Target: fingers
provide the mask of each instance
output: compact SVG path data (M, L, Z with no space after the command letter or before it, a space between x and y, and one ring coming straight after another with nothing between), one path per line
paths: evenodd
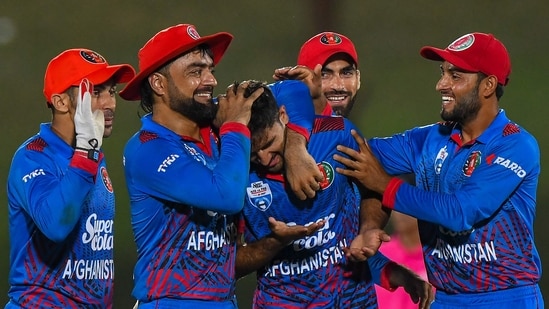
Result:
M347 259L352 262L361 262L366 261L368 256L364 254L363 253L361 249L357 248L344 247L342 249Z
M273 75L273 79L278 80L284 80L289 79L288 72L288 71L292 68L288 66L286 67L279 68L275 70Z
M349 159L358 160L360 153L355 150L351 148L341 145L339 145L335 148L339 151L345 154L351 158Z
M86 93L91 93L93 90L93 86L89 81L89 80L84 78L84 79L81 80L79 90L80 99L83 100Z
M325 177L323 173L319 171L321 170L320 169L316 169L314 173L313 172L314 176L314 180L318 183L322 182L323 180L324 182Z
M370 150L369 146L364 138L355 130L351 130L351 133L358 145L361 152L364 152L365 150L370 151Z
M314 198L316 195L316 191L321 187L318 185L305 185L301 190L296 192L296 196L301 200L305 200L308 198Z
M264 91L264 87L259 87L247 97L245 98L246 90L250 83L248 80L239 84L235 83L232 84L227 87L226 94L218 96L218 110L213 125L218 127L227 122L238 122L247 125L250 119L251 113L251 107L253 103Z
M359 159L344 157L343 156L336 154L333 155L334 160L335 160L341 163L347 167L348 168L352 169L356 169L356 163L358 160ZM340 146L337 146L337 149L339 150ZM342 148L344 147L342 146L341 146Z
M307 227L307 232L306 236L309 236L321 229L325 225L325 221L324 220L320 220L322 221L316 222L308 226Z

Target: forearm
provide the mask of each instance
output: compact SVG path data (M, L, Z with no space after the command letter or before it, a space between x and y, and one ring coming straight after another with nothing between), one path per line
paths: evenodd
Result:
M363 192L363 197L361 201L360 212L360 233L372 229L384 229L388 222L391 213L391 209L386 208L382 206L381 200L381 196L373 191Z
M270 236L268 236L253 243L239 245L237 249L236 260L236 278L240 278L258 270L272 260L276 255L284 246L280 241Z

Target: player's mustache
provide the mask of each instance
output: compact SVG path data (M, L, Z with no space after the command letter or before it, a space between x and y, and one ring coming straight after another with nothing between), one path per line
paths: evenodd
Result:
M325 96L331 96L344 95L351 96L351 92L347 91L330 91L332 92L327 92L326 91Z

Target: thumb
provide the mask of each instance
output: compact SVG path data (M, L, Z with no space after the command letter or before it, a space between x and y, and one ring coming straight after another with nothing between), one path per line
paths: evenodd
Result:
M392 239L391 238L387 233L383 231L380 235L380 240L384 242L388 242Z

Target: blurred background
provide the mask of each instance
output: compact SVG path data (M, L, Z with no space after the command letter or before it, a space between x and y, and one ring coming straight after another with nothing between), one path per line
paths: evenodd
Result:
M536 136L541 148L543 168L548 164L549 133L545 131L549 107L542 97L547 87L549 63L549 2L536 0L479 1L475 0L447 1L426 0L410 1L309 0L293 1L231 1L219 0L199 1L151 0L147 1L121 0L70 1L2 0L0 4L0 100L4 110L0 127L0 199L4 205L0 218L0 305L7 303L9 256L6 181L12 154L23 141L37 132L39 123L49 121L51 116L42 93L44 71L49 60L66 48L87 47L100 53L111 63L131 63L137 70L137 52L149 38L162 29L180 23L193 23L202 36L221 31L231 32L235 38L216 70L219 84L216 93L224 91L226 85L236 80L255 79L270 81L274 68L295 64L301 43L320 31L335 31L345 34L354 41L358 52L362 86L351 118L366 136L382 136L439 121L440 97L434 88L439 75L439 64L420 58L418 51L424 45L445 46L463 34L475 31L492 33L506 44L511 56L513 69L509 85L500 103L510 117ZM140 126L138 104L118 98L115 132L104 144L110 174L116 193L117 205L115 227L115 308L131 308L132 270L136 256L130 224L129 206L122 168L122 152L125 142ZM544 261L549 259L549 246L546 239L549 228L543 226L543 218L549 214L549 195L547 174L543 171L539 186L536 231L538 248ZM249 308L255 279L248 277L238 282L238 295L241 308ZM547 298L549 294L549 280L542 278L542 290Z

